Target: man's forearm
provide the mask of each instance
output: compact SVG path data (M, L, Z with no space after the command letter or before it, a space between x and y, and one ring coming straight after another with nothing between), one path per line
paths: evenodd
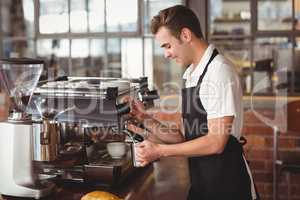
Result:
M220 145L222 145L217 142L218 141L218 137L227 137L226 141L227 141L229 136L224 135L222 136L212 135L208 135L185 142L177 144L173 144L169 145L161 144L159 146L159 150L160 154L162 157L171 156L188 156L186 157L201 156L211 155L215 154L222 153L222 150L220 150Z
M152 135L153 136L158 139L164 143L170 143L170 144L182 142L184 141L184 138L182 133L178 127L177 128L176 124L165 124L157 120L151 116L149 115L144 121L144 123L143 123L146 129L149 133L148 132L150 139Z
M185 142L180 144L172 145L160 145L159 148L160 154L163 156L202 156L222 153L226 146L229 137L231 133L232 125L234 117L232 116L225 116L221 118L209 119L208 122L208 128L209 132L204 136Z

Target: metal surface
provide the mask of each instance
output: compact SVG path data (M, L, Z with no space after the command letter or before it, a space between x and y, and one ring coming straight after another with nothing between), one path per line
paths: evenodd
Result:
M133 132L127 129L122 131L124 132L124 133L129 136L129 137L131 141L131 154L132 162L134 167L141 167L141 164L138 162L136 156L137 158L136 151L136 146L139 142L140 143L144 141L144 138L140 135Z
M136 144L138 144L138 142L134 143L132 143L131 146L132 158L133 166L136 167L141 167L140 161L139 163L137 160L136 155Z
M6 123L0 123L1 134L0 135L0 159L1 163L0 168L0 193L6 195L21 197L29 197L38 199L49 194L52 190L54 186L53 184L39 182L37 175L33 171L31 138L32 138L32 128L31 124L24 124L20 123L16 124L10 123L4 122Z
M107 89L117 87L118 89L118 94L121 95L132 91L135 87L130 86L130 82L126 80L110 78L98 78L76 77L78 78L72 77L68 77L68 81L57 81L49 82L37 88L34 93L44 94L48 96L77 96L96 97L105 98L107 93Z
M95 182L99 184L106 185L116 186L133 171L133 169L131 159L131 152L129 151L126 156L120 159L114 159L109 156L106 154L101 155L100 154L101 158L94 157L93 159L89 160L89 164L84 165L85 171L85 177L88 182Z
M68 77L68 81L61 81L47 82L46 84L42 85L35 90L33 98L38 99L46 100L45 107L52 110L51 112L58 114L53 118L59 122L63 122L87 124L92 124L95 126L101 126L105 127L110 126L119 126L120 119L121 115L127 113L120 113L121 98L126 95L136 98L140 96L146 107L153 105L153 100L158 98L158 94L154 95L153 91L149 91L148 87L147 78L143 77L138 79L124 79L108 78ZM122 105L122 110L124 110L126 106ZM34 115L38 114L38 112L32 113Z
M130 110L129 104L121 101L122 97L126 95L142 100L144 104L153 105L154 95L148 88L147 78L143 77L138 79L95 78L94 78L84 77L67 77L67 80L42 83L35 91L33 97L34 104L31 105L31 114L37 119L44 120L51 115L50 119L59 125L59 134L55 132L51 136L59 136L59 142L45 144L41 143L41 137L44 134L39 124L35 135L34 142L36 147L35 152L35 161L52 161L50 162L39 162L38 172L46 177L53 177L62 181L81 182L89 182L106 185L115 185L121 182L127 175L136 170L133 166L132 154L130 146L128 144L128 155L121 159L112 159L108 154L105 147L107 142L120 141L125 141L126 137L123 131L126 127L126 115ZM48 148L55 150L59 144L59 152L58 156L45 154L40 150L43 145ZM86 110L92 102L94 105L91 109Z
M60 134L59 130L58 125L56 122L52 122L48 120L44 120L40 122L35 122L33 125L33 160L38 161L53 161L57 159L59 150L60 138Z
M30 118L26 113L22 112L13 112L9 114L8 120L11 122L24 122L30 120Z

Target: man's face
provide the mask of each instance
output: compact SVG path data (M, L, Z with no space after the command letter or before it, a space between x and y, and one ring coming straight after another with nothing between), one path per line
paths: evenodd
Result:
M190 49L187 42L183 40L180 40L171 34L171 32L165 27L160 27L158 31L155 35L155 38L163 49L164 49L164 54L165 58L173 59L177 62L176 63L185 67L191 64L192 63L190 57L191 57L190 52L189 54Z

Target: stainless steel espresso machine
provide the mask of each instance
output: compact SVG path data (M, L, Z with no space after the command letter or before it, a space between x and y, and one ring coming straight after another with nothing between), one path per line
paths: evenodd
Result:
M140 136L127 129L127 123L136 123L126 115L130 110L129 105L122 101L122 97L127 96L141 100L147 108L153 106L153 100L159 97L156 91L150 91L148 87L148 81L146 77L134 79L85 77L62 77L52 81L38 82L43 68L43 61L31 59L7 59L0 61L0 80L12 100L12 105L9 119L5 122L0 123L0 194L21 197L29 197L38 199L51 193L58 181L85 182L110 186L116 186L138 169L133 166L131 149L132 141ZM128 148L126 155L121 158L116 159L109 156L106 149L106 143L115 142L126 142Z
M0 62L0 79L2 86L10 96L12 104L11 112L8 121L0 123L0 189L1 194L23 197L32 197L37 199L50 193L55 185L47 181L40 181L37 174L33 171L33 160L32 151L33 153L32 139L34 134L33 123L30 115L26 112L27 106L30 102L32 94L37 84L43 68L43 60L25 59L2 59Z
M138 169L133 167L131 147L134 138L139 136L127 129L128 122L134 122L126 115L130 110L130 106L121 100L125 96L138 99L143 102L146 108L153 106L153 100L159 98L156 90L150 91L148 87L148 81L146 77L132 79L85 77L65 77L59 80L43 83L39 83L39 87L35 89L31 105L31 113L34 119L36 125L45 123L45 118L48 125L52 124L52 133L48 135L38 129L34 139L35 154L34 158L38 175L52 177L56 180L78 182L85 182L111 186L115 186L121 182L132 173ZM123 158L115 159L108 155L106 148L106 144L112 142L126 142L129 150ZM47 146L42 142L41 138L49 138L53 137L52 141L59 141L58 152L58 156L55 155L57 148L54 143ZM49 150L41 150L49 147ZM53 153L49 156L47 153Z
M45 154L53 151L42 151L43 143L42 145L40 137L36 137L35 142L35 155L34 159L40 175L52 177L53 175L57 179L75 182L88 182L106 185L116 185L132 172L137 169L133 167L130 147L127 155L120 159L112 159L107 153L106 148L106 144L112 142L125 142L131 145L132 139L137 134L130 132L127 128L128 121L132 121L126 114L131 110L127 103L122 102L123 96L129 96L141 100L146 107L152 107L154 99L158 98L156 91L150 91L148 87L148 81L146 77L134 79L83 77L66 77L56 81L48 82L40 85L35 89L31 104L32 109L31 113L37 124L41 124L46 118L48 123L53 125L52 129L56 134L51 133L48 137L43 134L36 134L34 135L48 138L52 135L59 135L59 140L55 137L54 141L59 141L59 148L58 156ZM57 147L52 145L52 150ZM45 159L51 157L57 159ZM38 119L42 119L40 123Z

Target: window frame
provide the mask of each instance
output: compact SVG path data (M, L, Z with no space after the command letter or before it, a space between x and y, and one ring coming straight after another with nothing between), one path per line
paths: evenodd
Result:
M246 34L238 37L240 39L249 39L251 42L249 51L250 57L250 61L251 65L250 72L252 74L251 79L251 90L254 86L254 80L253 76L254 68L253 64L254 62L254 48L256 39L262 38L273 37L283 37L290 38L292 44L295 44L297 37L300 37L300 30L295 29L295 26L293 25L291 30L258 30L258 0L226 0L236 2L243 1L248 1L250 4L250 12L251 16L250 21L250 34ZM208 16L207 20L208 22L207 31L208 41L212 42L217 39L222 40L222 39L226 40L236 36L231 34L225 35L216 36L212 36L209 23L211 23L210 15L211 1L213 0L209 0L206 7L208 11ZM291 77L292 85L291 92L287 95L300 95L300 93L295 92L295 72L293 69ZM292 45L292 55L293 67L296 63L295 54L295 45ZM295 19L295 0L292 0L292 19ZM273 94L265 94L268 95L275 95Z
M70 32L71 27L70 26L70 0L68 0L68 4L69 28L68 26L69 31L65 33L49 33L51 34L40 33L39 25L40 9L40 0L36 0L38 1L34 1L35 13L35 33L36 37L45 39L50 38L60 39L63 38L83 38L113 37L137 37L141 35L142 33L142 6L143 6L140 0L137 0L137 30L132 32L120 31L122 32L108 32L107 29L107 15L106 2L109 0L103 0L104 2L104 31L102 32L92 32L78 33L74 33Z

